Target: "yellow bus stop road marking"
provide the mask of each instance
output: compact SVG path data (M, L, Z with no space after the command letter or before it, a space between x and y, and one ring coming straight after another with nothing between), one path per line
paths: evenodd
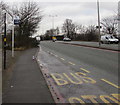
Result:
M70 63L68 64L75 65L75 64L71 62L67 62Z
M103 81L109 84L110 85L114 86L112 87L120 88L120 87L116 85L111 82L104 79L100 79Z
M80 69L88 73L89 73L91 72L85 69L81 68Z

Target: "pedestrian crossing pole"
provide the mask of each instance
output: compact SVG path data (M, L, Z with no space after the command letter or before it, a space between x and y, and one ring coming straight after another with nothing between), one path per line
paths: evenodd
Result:
M3 37L4 45L4 69L6 69L6 12L4 15L4 39Z

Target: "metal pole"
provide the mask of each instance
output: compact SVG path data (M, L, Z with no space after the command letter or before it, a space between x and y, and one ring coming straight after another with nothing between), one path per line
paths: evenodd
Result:
M54 15L53 17L53 24L52 27L54 31Z
M6 69L6 12L4 15L4 69Z
M11 20L13 20L12 31L12 57L14 57L14 18Z
M98 23L99 35L99 48L101 46L100 39L101 39L100 32L100 21L99 8L99 0L97 0L98 13Z
M120 38L120 0L118 3L118 34Z
M12 29L12 57L14 57L14 15L8 11L8 10L4 8L4 9L12 18L13 23L12 21L13 24Z

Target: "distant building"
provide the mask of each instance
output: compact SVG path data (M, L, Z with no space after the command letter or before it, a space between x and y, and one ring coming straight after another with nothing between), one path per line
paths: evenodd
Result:
M118 33L120 36L120 0L118 3Z

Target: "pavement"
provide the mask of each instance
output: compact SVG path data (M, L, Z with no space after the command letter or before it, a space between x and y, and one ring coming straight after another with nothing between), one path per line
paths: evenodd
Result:
M54 101L49 90L45 80L43 76L36 60L34 60L31 58L37 54L35 53L39 50L37 48L33 48L33 49L26 50L18 59L13 68L13 71L11 79L9 85L6 90L3 94L2 101L4 103L54 103Z
M55 41L60 43L67 44L76 45L86 47L90 47L102 49L111 50L116 51L120 51L120 45L119 47L120 42L119 44L100 44L100 47L98 42L94 42L82 41Z
M95 48L79 46L68 44L59 43L47 41L43 41L42 43L41 41L40 49L41 49L38 54L37 60L42 69L41 70L45 76L48 85L55 101L55 102L66 103L94 103L98 104L101 103L114 105L114 103L118 103L119 99L119 93L118 91L120 87L119 86L118 76L119 72L118 67L118 56L119 52L110 50Z

